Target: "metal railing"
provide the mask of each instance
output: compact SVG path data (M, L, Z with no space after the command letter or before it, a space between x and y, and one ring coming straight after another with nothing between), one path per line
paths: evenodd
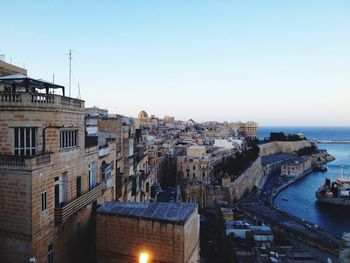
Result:
M100 184L88 192L75 199L66 205L60 208L55 208L54 213L55 222L56 224L60 224L65 222L70 218L77 212L85 206L91 203L97 199L100 196L103 185L101 184Z

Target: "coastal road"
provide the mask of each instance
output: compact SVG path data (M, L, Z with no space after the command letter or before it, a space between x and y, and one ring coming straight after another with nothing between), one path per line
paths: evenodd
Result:
M239 207L244 210L248 212L271 223L272 225L284 230L287 233L291 233L293 236L306 241L310 244L312 244L325 251L336 256L338 255L340 240L326 232L315 228L313 225L298 218L282 211L260 202L246 199L239 202Z

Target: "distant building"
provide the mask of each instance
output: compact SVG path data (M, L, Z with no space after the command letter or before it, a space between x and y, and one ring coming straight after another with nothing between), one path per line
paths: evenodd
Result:
M138 117L139 121L142 123L148 123L149 121L149 117L147 113L145 112L147 111L142 110L144 111L139 112Z
M180 203L146 203L124 202L112 202L106 203L97 210L97 227L96 231L97 263L128 262L137 262L141 253L147 253L150 262L165 262L192 263L199 262L199 224L198 209L196 204Z
M195 179L197 181L207 181L210 176L212 171L212 167L214 160L210 155L205 154L206 150L206 146L191 146L187 148L187 154L184 156L177 156L177 166L178 178L181 182L181 180L191 180Z
M296 155L291 153L277 153L275 154L264 156L261 157L261 163L263 168L264 174L264 175L268 175L273 173L276 172L280 172L281 170L282 163L289 160L293 159Z
M4 59L4 56L0 56L0 77L5 76L18 74L27 75L27 70L23 68L13 65L9 63L6 63Z
M242 136L247 137L258 138L258 123L249 121L245 123L241 122L239 122L237 123L239 127L239 134Z
M311 165L312 159L311 157L295 157L291 159L283 162L281 166L281 175L290 176L297 176L305 172L306 171L311 169Z
M212 178L213 172L214 158L210 155L206 153L206 146L191 146L187 147L186 156L177 156L177 176L178 182L182 184L182 190L183 200L186 202L196 202L202 207L206 207L206 186L210 181L211 176Z
M242 147L243 141L244 140L238 139L233 139L229 138L231 139L215 139L214 142L214 146L226 149L236 149Z

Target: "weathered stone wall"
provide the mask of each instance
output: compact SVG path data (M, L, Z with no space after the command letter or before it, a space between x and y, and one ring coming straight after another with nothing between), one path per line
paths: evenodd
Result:
M261 157L259 156L250 166L250 167L245 170L231 185L223 187L218 186L212 187L207 187L206 192L206 205L210 207L210 206L214 206L215 200L223 200L229 202L240 199L244 194L248 190L249 190L255 186L258 188L263 178L263 170L261 164Z
M116 262L136 262L139 254L142 250L149 251L151 262L198 262L192 259L198 260L198 239L199 241L198 213L194 212L184 225L141 219L106 215L97 213L97 225L96 229L97 237L96 243L97 249L97 263Z
M27 262L31 252L31 228L32 222L31 177L30 172L24 171L18 171L14 174L10 170L2 169L0 172L0 262Z
M260 154L261 156L265 156L274 154L279 153L292 153L306 147L311 147L311 145L310 141L306 140L301 140L303 141L290 141L292 142L286 141L276 141L263 144L259 145L260 150Z

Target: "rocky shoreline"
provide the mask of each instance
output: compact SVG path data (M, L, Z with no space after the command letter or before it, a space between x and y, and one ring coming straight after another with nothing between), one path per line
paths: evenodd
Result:
M319 152L311 155L312 159L312 163L315 165L322 165L327 163L328 162L335 160L335 157L328 153L327 150L320 150Z

